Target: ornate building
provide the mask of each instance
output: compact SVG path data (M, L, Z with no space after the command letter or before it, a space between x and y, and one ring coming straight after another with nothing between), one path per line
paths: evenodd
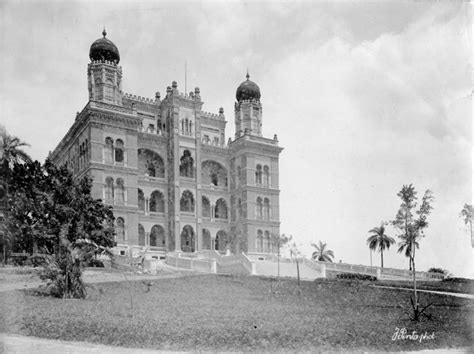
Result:
M107 37L104 29L103 37L92 43L89 54L90 62L87 67L89 100L65 136L49 157L55 164L66 166L76 176L90 175L93 179L93 196L113 206L116 223L116 251L125 254L131 249L161 252L178 250L192 252L207 249L259 252L275 252L270 235L279 234L279 155L282 150L278 145L277 137L269 139L262 137L262 110L260 88L248 78L237 88L235 107L235 137L226 143L225 134L226 121L223 108L216 114L203 111L199 87L188 94L179 92L175 81L167 89L163 98L158 91L153 100L122 92L122 69L119 65L120 57L118 49Z

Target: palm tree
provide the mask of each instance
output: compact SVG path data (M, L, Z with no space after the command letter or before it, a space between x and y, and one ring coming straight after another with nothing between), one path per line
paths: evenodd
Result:
M367 243L371 250L379 250L381 254L381 266L383 269L383 251L390 248L390 245L394 244L395 240L391 237L385 234L385 227L386 223L382 222L381 223L380 227L375 227L368 232L373 234L367 239Z
M312 259L314 260L326 262L332 262L332 258L334 258L334 254L332 250L327 249L327 244L320 241L319 240L319 245L314 244L310 244L317 250L312 254Z
M29 155L19 148L29 146L27 143L23 142L18 138L10 135L8 133L4 127L0 126L0 160L2 165L7 168L11 166L15 163L27 162L31 162L31 159Z
M412 246L414 243L415 247L415 248L419 249L419 244L413 236L400 235L399 237L402 241L398 243L399 248L398 249L398 253L404 253L407 258L409 258L409 269L411 272L412 268Z

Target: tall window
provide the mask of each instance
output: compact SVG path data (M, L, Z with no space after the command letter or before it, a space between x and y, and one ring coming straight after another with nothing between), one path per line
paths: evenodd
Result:
M257 233L257 252L263 252L263 234L262 230L258 230Z
M269 187L270 183L270 175L269 166L265 165L263 171L263 183L264 187Z
M238 200L237 211L237 213L239 220L242 216L242 202L240 198Z
M138 224L138 245L141 246L145 246L146 240L145 241L146 236L145 235L145 231L142 225L140 224Z
M202 217L210 217L211 212L210 203L209 199L205 196L202 196Z
M188 190L187 190L183 192L180 202L180 211L187 212L194 212L194 198L192 193Z
M138 154L138 166L140 174L147 175L151 177L155 177L164 178L165 173L164 162L161 156L155 152L151 150L145 149L139 149Z
M124 220L122 217L118 217L116 220L116 237L117 241L124 241L126 240L125 235L125 225Z
M115 162L123 162L124 160L124 144L122 140L121 139L117 139L115 145Z
M114 155L113 143L114 143L112 138L108 137L105 140L105 147L104 152L105 162L108 163L113 163L113 153Z
M270 252L271 250L270 243L271 245L270 235L269 231L265 231L264 242L264 252Z
M114 197L114 181L112 177L108 177L106 178L105 189L105 197L106 201L113 201Z
M183 156L180 159L180 176L185 177L193 178L194 177L194 173L193 159L189 150L184 150Z
M256 213L257 219L262 219L263 211L263 205L262 198L260 197L258 197L256 201Z
M152 192L150 199L150 211L153 212L158 212L163 213L164 211L164 199L163 195L160 191L156 190Z
M116 192L116 202L120 204L123 204L125 199L125 190L124 183L123 179L119 178L118 178L116 182L116 187L117 185Z
M224 199L221 198L217 200L215 210L215 218L218 219L227 219L227 207L226 203Z
M160 225L154 225L151 230L150 235L150 246L159 247L165 247L165 235L164 228Z
M269 220L270 218L270 202L269 198L265 198L264 201L264 218L265 220Z
M255 177L255 181L256 185L260 186L262 183L262 167L259 163L256 167Z
M139 210L144 211L145 211L145 199L143 191L140 189L138 189L138 204Z
M114 85L112 81L111 80L107 80L105 85L104 88L104 95L106 99L113 100L114 96Z

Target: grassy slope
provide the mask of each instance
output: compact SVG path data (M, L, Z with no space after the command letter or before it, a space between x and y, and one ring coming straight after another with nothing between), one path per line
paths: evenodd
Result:
M463 293L470 294L474 294L474 281L464 283L458 282L436 281L417 281L417 288L425 290L430 290L450 292ZM413 281L383 280L377 282L378 285L391 286L409 288L413 288Z
M144 293L142 283L134 284L135 309L133 318L130 317L130 304L127 282L100 284L103 294L96 290L90 290L90 298L83 300L65 300L34 296L28 291L0 292L1 316L0 331L52 338L97 342L105 344L165 349L235 350L322 349L355 349L415 350L444 347L467 347L472 342L471 319L472 301L437 295L422 295L422 300L436 303L431 312L435 320L415 324L409 321L399 305L407 305L409 293L402 291L371 288L361 283L338 281L302 282L300 295L293 280L283 280L276 292L270 290L274 281L251 277L202 275L182 278L155 280L150 292ZM390 340L396 327L406 327L408 331L435 332L435 339L423 342Z

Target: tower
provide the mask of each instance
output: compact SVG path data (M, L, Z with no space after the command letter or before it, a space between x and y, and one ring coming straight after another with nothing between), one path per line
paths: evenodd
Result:
M118 64L120 60L120 55L117 47L113 42L106 38L106 34L105 27L102 33L103 37L93 42L90 48L89 56L91 61L88 65L88 80L89 100L98 101L120 105L122 104L122 93L121 89L122 73L122 69Z
M250 77L247 71L246 79L247 80L241 83L236 92L236 97L237 101L234 108L235 114L235 122L236 130L235 137L237 138L241 136L246 132L251 135L262 136L262 106L259 100L261 96L259 86L249 79Z
M271 237L280 233L279 209L279 155L283 148L279 147L276 136L272 139L264 138L262 134L262 109L260 89L257 84L250 80L247 72L246 81L241 83L236 92L235 113L235 140L230 143L230 167L232 175L231 194L232 209L236 211L232 227L243 241L242 249L246 249L250 252L259 252L268 253L277 251Z

